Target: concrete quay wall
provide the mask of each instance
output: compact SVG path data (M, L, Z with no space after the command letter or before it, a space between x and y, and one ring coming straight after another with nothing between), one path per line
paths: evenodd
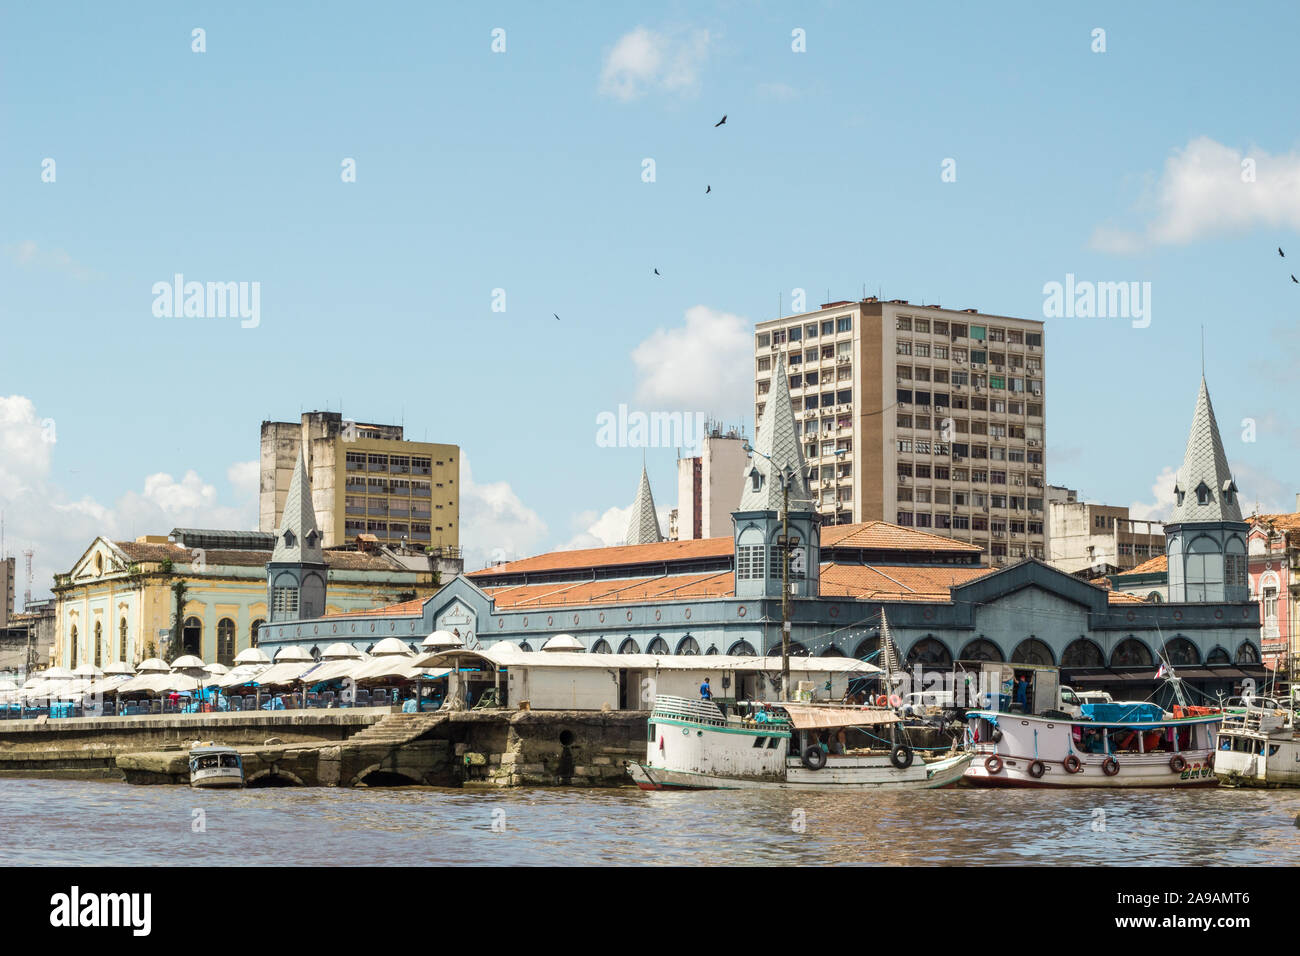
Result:
M249 786L370 786L417 785L484 787L539 786L616 787L630 784L623 761L644 758L647 712L533 711L512 710L397 714L388 708L70 719L0 723L0 775L54 776L99 775L144 784L188 784L188 746L197 739L239 748Z

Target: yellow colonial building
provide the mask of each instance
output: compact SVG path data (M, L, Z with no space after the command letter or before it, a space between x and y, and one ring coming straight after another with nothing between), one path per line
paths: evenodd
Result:
M267 564L273 556L274 533L174 529L170 535L143 536L127 543L98 536L69 572L55 576L56 640L51 663L71 668L83 663L125 662L134 665L149 657L188 654L230 665L238 651L257 645L259 628L268 620ZM427 555L399 551L363 540L355 546L325 549L323 553L328 579L326 614L334 614L429 596L436 590L437 562ZM176 641L169 640L179 601L181 629Z

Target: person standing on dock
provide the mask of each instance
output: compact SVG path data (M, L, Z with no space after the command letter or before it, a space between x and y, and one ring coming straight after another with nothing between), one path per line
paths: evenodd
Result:
M712 694L710 684L710 679L706 677L700 687L700 692L702 700L712 700Z

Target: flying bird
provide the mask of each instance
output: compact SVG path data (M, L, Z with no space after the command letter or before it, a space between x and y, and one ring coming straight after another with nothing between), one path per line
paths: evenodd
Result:
M654 275L662 277L661 274L657 268L655 268L654 271Z
M554 316L557 321L561 320L560 319L560 318L558 315L558 314L553 313Z
M1281 247L1278 247L1278 253L1280 257L1285 257L1285 255Z
M1295 283L1300 284L1300 280L1298 280L1294 274L1291 274L1291 280Z
M711 185L706 185L706 195L710 193L711 193Z
M720 127L720 126L725 124L727 120L727 114L725 114L718 123L716 123L714 128Z

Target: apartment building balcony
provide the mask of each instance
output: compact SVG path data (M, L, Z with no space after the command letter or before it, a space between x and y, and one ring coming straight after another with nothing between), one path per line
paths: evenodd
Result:
M371 472L388 472L388 466L386 461L378 462L371 461L367 463L366 471Z
M413 519L431 519L431 510L427 509L412 508L409 516Z
M345 515L365 516L366 510L364 506L352 505L345 505Z
M387 516L388 512L388 508L386 504L382 502L369 502L367 506L366 514L370 516Z

